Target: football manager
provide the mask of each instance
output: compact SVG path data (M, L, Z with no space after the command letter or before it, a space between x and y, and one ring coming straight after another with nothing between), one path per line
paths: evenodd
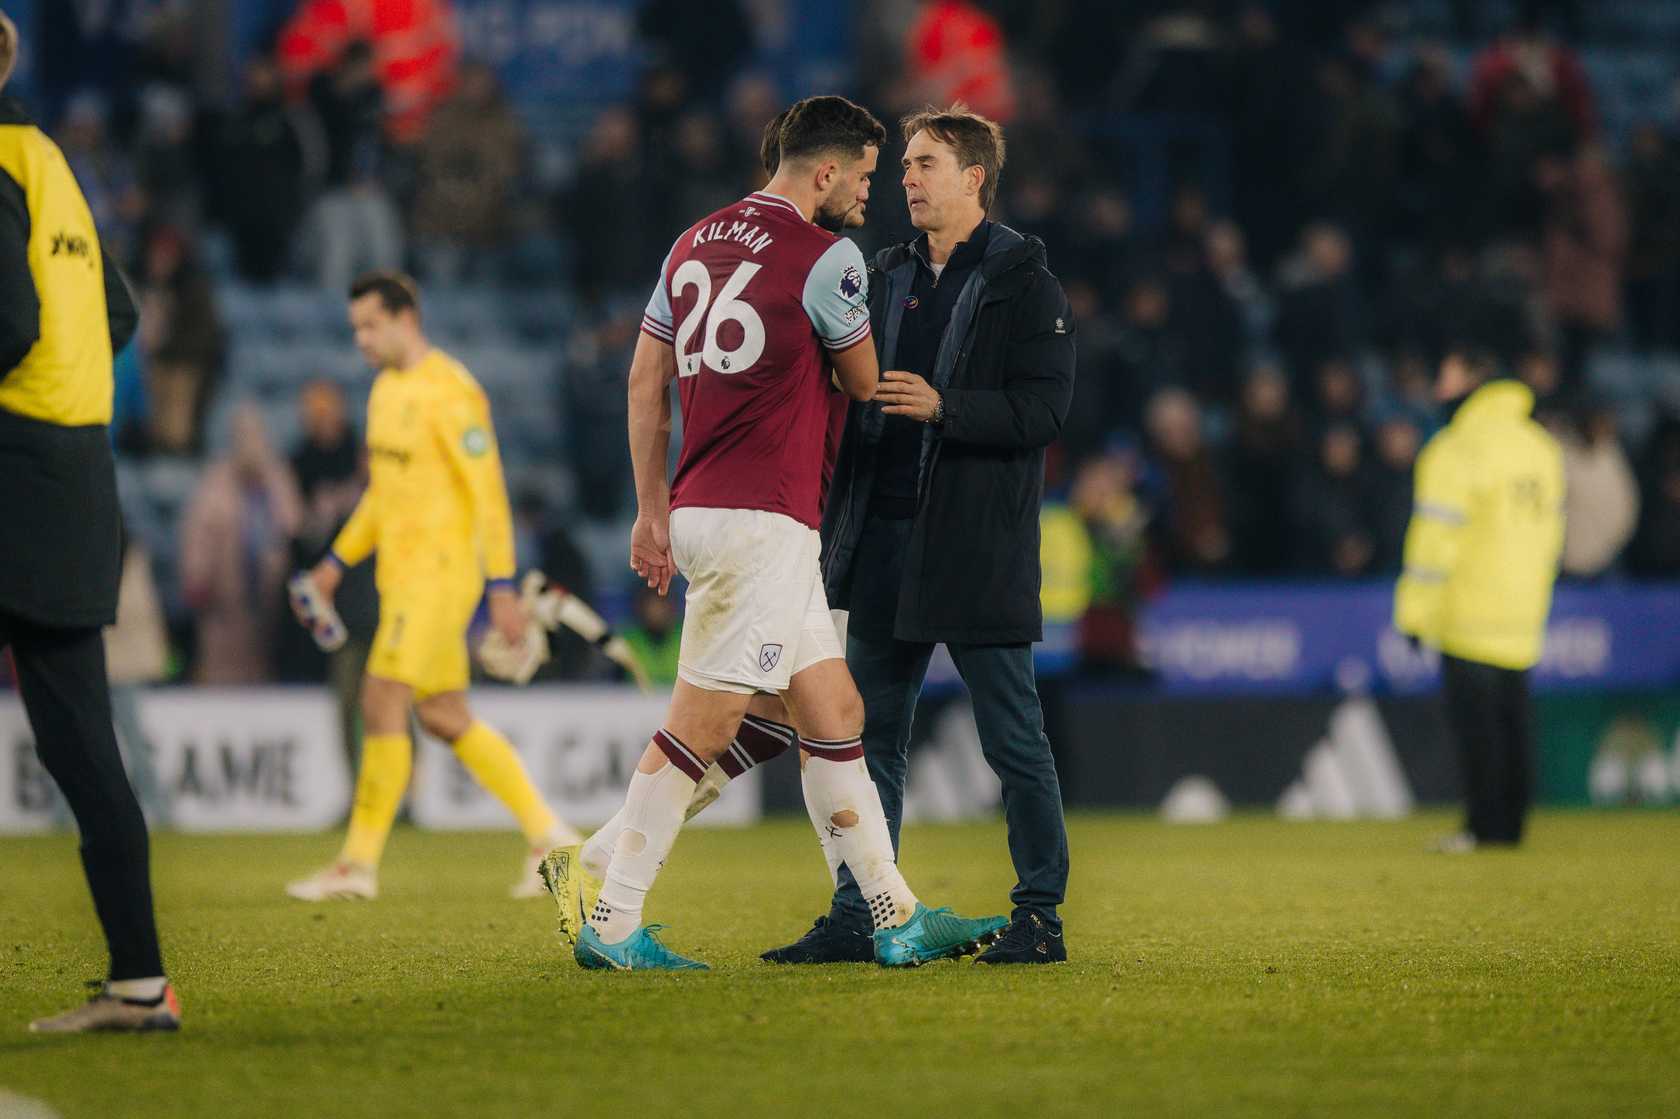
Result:
M1014 873L1012 924L978 959L987 964L1057 962L1066 958L1058 909L1064 898L1069 861L1059 784L1034 677L1032 643L1041 639L1039 524L1045 449L1058 435L1070 403L1075 357L1073 318L1060 284L1048 269L1043 242L987 219L1005 161L1005 140L998 125L960 105L913 114L902 122L904 188L917 239L881 251L870 270L870 315L883 376L875 399L851 407L826 507L822 534L829 605L849 612L846 660L865 703L864 750L897 848L914 711L935 645L944 643L971 694L984 756L1000 779ZM777 963L870 960L870 914L844 867L830 911L797 943L764 954Z

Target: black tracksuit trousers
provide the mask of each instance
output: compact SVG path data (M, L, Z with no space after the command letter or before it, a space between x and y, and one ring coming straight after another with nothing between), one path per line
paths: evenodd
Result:
M149 871L149 843L145 821L125 771L114 731L101 630L96 627L46 627L0 610L0 645L10 646L22 699L33 731L40 760L64 796L76 820L81 838L80 852L95 907L108 944L112 981L164 975L154 917Z

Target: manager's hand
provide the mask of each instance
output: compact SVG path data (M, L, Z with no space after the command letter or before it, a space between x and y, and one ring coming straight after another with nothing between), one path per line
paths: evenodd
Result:
M906 416L919 422L933 422L942 415L941 396L925 379L913 373L902 371L887 371L882 373L874 399L882 404L884 414Z

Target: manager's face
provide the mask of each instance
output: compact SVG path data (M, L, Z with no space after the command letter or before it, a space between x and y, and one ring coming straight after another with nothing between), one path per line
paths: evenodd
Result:
M911 137L902 161L904 169L903 182L912 224L919 230L930 232L942 230L954 221L971 214L972 209L977 205L979 168L961 168L954 148L932 137L925 129Z

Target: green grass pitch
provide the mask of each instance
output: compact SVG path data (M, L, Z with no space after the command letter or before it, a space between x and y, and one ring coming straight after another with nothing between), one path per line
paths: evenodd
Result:
M811 969L762 966L755 953L800 933L825 900L822 859L802 820L683 835L648 909L675 947L712 963L709 975L583 974L557 949L549 902L515 902L502 895L519 855L513 836L397 833L389 849L379 902L307 907L284 899L280 884L331 856L332 837L159 837L153 852L166 954L186 1007L180 1036L37 1038L22 1031L29 1017L63 1008L104 963L70 838L0 840L0 1091L38 1099L63 1116L690 1116L1272 1115L1569 1116L1680 1115L1680 815L1541 813L1526 850L1453 858L1425 854L1427 841L1452 823L1442 814L1397 823L1295 824L1254 816L1211 827L1171 827L1144 817L1078 816L1070 822L1075 874L1066 911L1070 965L993 971L959 961L898 973L861 965ZM1000 825L908 829L904 868L922 896L973 913L1002 909L1011 879Z

